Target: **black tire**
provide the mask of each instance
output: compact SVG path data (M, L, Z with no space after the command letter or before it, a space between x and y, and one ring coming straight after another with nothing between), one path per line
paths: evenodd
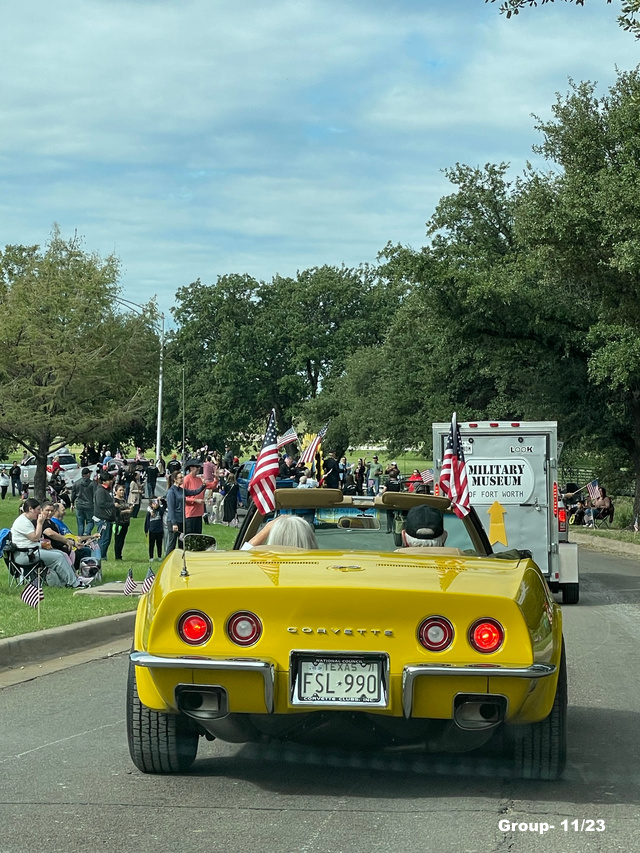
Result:
M139 770L145 773L177 773L186 771L193 763L196 757L198 746L198 734L190 730L188 721L180 715L164 714L149 709L141 703L137 691L135 672L135 666L130 662L127 686L127 711L126 715L129 750L132 761Z
M562 603L568 605L577 604L579 600L579 583L566 583L560 585L562 596Z
M567 706L567 682L565 652L563 640L561 660L555 698L551 712L547 718L537 723L513 727L510 732L513 746L513 755L515 775L519 778L537 780L553 780L559 778L565 770L567 746L566 722Z

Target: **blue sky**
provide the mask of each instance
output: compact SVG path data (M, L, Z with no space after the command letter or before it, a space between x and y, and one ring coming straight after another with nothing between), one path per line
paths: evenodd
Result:
M206 284L227 273L248 273L262 280L318 265L371 262L388 241L420 247L426 242L425 225L440 197L450 189L441 170L458 162L474 165L508 160L514 178L523 168L538 137L531 114L548 117L555 92L567 92L568 78L597 80L603 92L615 79L615 67L626 70L640 63L640 44L615 24L620 3L588 0L584 9L557 1L507 20L482 0L85 0L24 0L1 5L0 19L0 245L45 243L55 221L65 235L82 234L87 249L104 255L115 252L122 261L122 296L140 303L156 295L163 311L169 312L176 289L200 277Z

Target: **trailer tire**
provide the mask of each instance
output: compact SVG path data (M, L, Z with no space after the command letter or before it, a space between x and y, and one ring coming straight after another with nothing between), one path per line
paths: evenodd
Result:
M566 605L577 604L579 600L579 583L566 583L564 584L560 584L562 595L562 603Z

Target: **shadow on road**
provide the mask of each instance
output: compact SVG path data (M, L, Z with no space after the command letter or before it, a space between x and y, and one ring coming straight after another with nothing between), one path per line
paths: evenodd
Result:
M569 760L563 779L552 782L523 781L513 778L510 762L498 753L458 755L429 754L418 750L375 752L348 751L291 744L247 744L235 756L224 755L227 745L207 745L218 757L206 756L207 748L203 744L199 758L189 775L212 775L240 779L281 795L322 796L377 799L398 799L488 796L506 796L544 802L627 804L640 803L640 743L637 737L640 713L571 706L569 721Z

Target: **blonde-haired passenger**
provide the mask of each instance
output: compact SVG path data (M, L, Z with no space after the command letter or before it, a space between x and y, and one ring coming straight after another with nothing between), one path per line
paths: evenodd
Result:
M293 547L309 550L318 549L318 545L313 529L309 523L299 516L293 515L281 515L267 523L258 533L242 546L242 550L250 550L259 545L267 545Z

